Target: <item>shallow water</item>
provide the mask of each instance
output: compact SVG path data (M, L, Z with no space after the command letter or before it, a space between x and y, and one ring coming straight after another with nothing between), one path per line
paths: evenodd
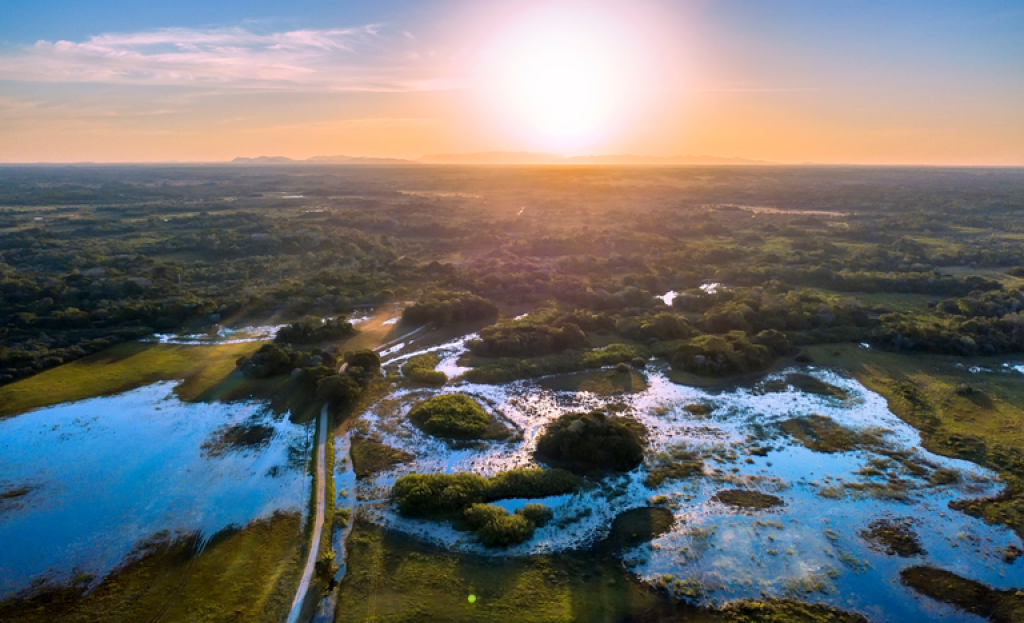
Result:
M166 530L172 535L199 532L205 539L230 526L240 527L280 510L305 514L311 481L304 469L309 456L308 426L294 424L255 401L229 404L181 403L173 392L174 383L163 382L118 395L58 405L0 421L0 490L29 488L27 495L0 502L0 598L22 590L37 578L61 583L79 572L95 575L96 582L124 559L138 543Z
M849 393L846 399L804 393L789 385L782 391L767 391L763 382L753 387L710 392L671 383L658 368L648 370L649 389L638 394L605 398L586 393L548 391L531 380L496 386L463 383L434 390L399 390L372 407L362 418L383 442L413 454L417 459L358 486L366 515L376 522L456 550L496 555L521 555L585 547L605 536L616 514L648 504L658 495L677 519L670 532L623 554L623 562L644 580L667 585L680 596L705 605L743 598L792 596L865 612L875 621L920 620L939 617L949 620L980 620L914 594L899 583L899 570L909 565L931 564L1002 589L1024 584L1024 558L1008 565L1001 559L1001 549L1021 543L1010 530L990 525L947 508L950 501L992 495L1003 489L995 474L968 462L943 458L921 449L919 434L889 411L883 398L850 379L825 369L798 369ZM538 500L555 510L555 520L526 543L506 550L487 550L446 524L401 518L386 501L390 485L400 473L473 471L487 475L516 467L536 465L531 455L543 427L561 413L612 406L639 419L650 430L650 456L680 444L705 456L705 474L651 488L643 485L653 459L628 474L604 479L598 486L576 494ZM405 420L413 404L437 392L470 393L521 433L512 440L457 448L424 435ZM782 432L779 423L792 417L820 414L853 431L878 430L885 443L829 454L812 451ZM880 518L911 518L925 554L904 559L873 548L860 534ZM785 502L782 507L757 512L741 511L712 500L717 491L746 488L776 495ZM958 473L959 483L934 485L929 478L939 468ZM431 349L450 357L463 349L463 340ZM711 408L709 415L695 416L682 407L697 402ZM856 473L889 460L884 474ZM500 504L511 511L529 500L507 500ZM788 371L764 380L784 379ZM887 487L891 477L899 486Z
M198 345L246 343L273 340L280 329L287 325L262 325L260 326L249 326L233 329L225 327L220 327L214 332L186 334L155 334L147 340L163 344Z

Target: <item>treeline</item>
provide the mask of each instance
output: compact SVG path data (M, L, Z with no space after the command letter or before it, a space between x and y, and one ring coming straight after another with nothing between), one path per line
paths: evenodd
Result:
M466 292L433 291L429 293L417 302L405 308L402 313L403 322L411 324L419 324L432 323L442 326L461 322L497 319L499 311L496 305L491 301L477 295Z
M309 316L299 321L280 328L275 338L275 342L287 344L306 344L319 343L347 338L355 335L356 331L352 324L345 317L339 317L331 319L323 319L313 316Z
M295 349L290 346L271 343L263 346L252 355L240 357L236 362L237 369L248 378L262 379L290 375L293 381L299 384L306 394L324 402L332 403L336 406L342 406L350 403L359 397L373 378L380 373L380 358L375 352L368 350L349 352L340 357L333 349L322 350L316 347L308 351ZM346 364L343 372L339 370L341 363Z

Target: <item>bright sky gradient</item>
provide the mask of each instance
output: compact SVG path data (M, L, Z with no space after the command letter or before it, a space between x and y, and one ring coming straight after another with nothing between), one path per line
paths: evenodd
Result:
M740 0L588 1L378 0L361 3L338 0L180 0L158 3L118 0L3 0L0 4L0 162L224 161L237 156L281 155L299 158L321 155L417 157L424 154L488 151L551 151L573 155L614 154L734 156L790 163L1024 165L1024 4L1019 0Z

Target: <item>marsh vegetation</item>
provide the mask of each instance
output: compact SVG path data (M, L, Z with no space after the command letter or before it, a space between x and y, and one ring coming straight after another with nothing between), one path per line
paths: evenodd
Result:
M209 522L157 537L167 518L149 517L142 532L123 533L80 563L14 546L0 553L0 567L24 571L4 578L0 619L143 620L162 610L166 620L259 620L287 606L300 559L309 453L302 428L326 401L351 440L353 510L339 509L332 523L353 529L350 557L327 561L325 579L344 569L337 619L594 620L804 620L918 620L938 613L952 621L1016 616L1024 529L1024 375L1023 178L1018 171L808 168L378 168L26 167L2 171L0 219L0 444L28 454L60 448L58 464L129 411L122 403L159 390L163 400L130 426L133 438L92 451L117 466L116 447L182 466L202 462L250 470L225 487L174 471L191 490L162 486L160 500L181 508L217 508ZM99 479L67 490L9 460L0 464L0 535L6 543L45 542L24 534L58 491L100 491L106 504L125 499L118 487ZM24 442L20 426L97 396L110 401ZM185 445L149 443L158 427L188 421L164 438L188 437L188 461L170 456ZM257 511L235 500L270 500Z

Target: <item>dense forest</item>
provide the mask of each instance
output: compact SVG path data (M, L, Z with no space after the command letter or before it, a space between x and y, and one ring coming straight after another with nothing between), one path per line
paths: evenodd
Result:
M346 317L363 308L391 301L407 302L403 320L410 324L493 323L471 349L481 362L541 358L532 371L582 365L584 351L617 343L625 347L588 359L602 363L661 355L688 372L715 376L762 369L774 359L815 343L856 342L886 349L966 355L1024 352L1024 174L1017 170L727 167L652 168L234 167L7 167L0 174L0 383L12 381L126 340L177 331L206 332L225 325L291 323L275 347L290 359L289 348L351 333ZM533 308L525 319L499 318L500 309ZM307 317L334 319L319 327Z

